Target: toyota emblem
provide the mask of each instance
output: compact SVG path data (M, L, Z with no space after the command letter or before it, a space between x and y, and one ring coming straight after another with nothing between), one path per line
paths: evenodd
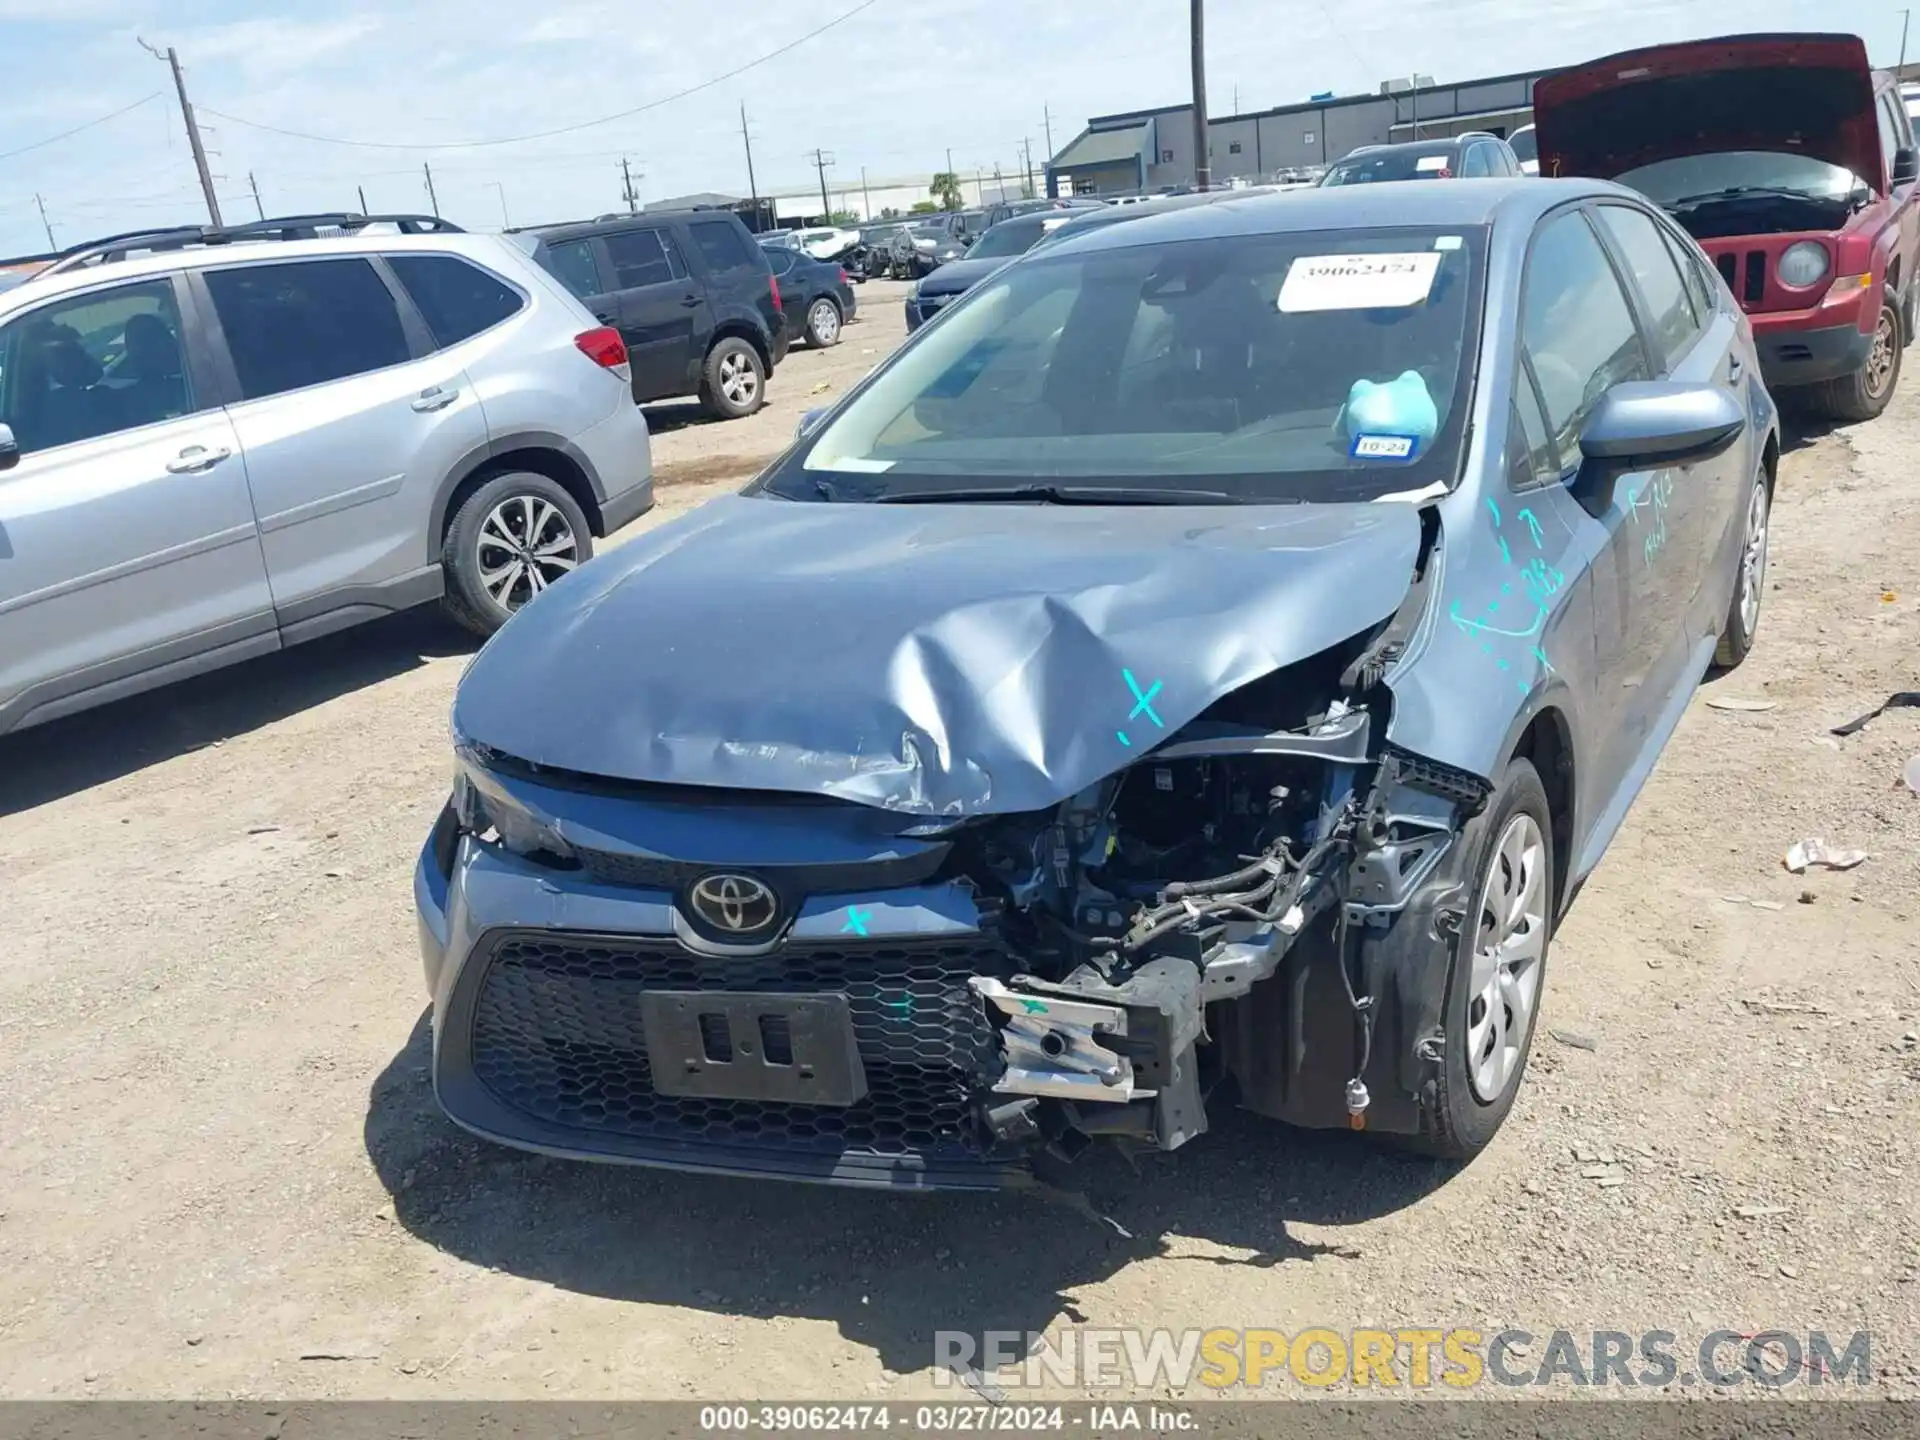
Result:
M717 930L734 935L750 935L769 930L778 918L778 900L771 888L752 877L736 874L716 874L703 877L693 885L690 895L691 907L698 918Z

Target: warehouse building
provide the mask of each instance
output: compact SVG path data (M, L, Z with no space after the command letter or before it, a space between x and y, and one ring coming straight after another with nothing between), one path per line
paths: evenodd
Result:
M1543 70L1442 85L1425 78L1382 81L1379 93L1318 99L1251 113L1211 118L1209 149L1213 182L1259 181L1287 169L1325 166L1361 145L1441 137L1476 129L1504 136L1530 121L1533 86ZM1047 165L1047 194L1105 195L1148 192L1191 185L1196 180L1191 105L1181 105L1097 117Z

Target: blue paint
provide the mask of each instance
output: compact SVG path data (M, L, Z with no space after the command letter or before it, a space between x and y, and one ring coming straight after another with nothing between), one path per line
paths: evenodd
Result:
M914 1001L912 996L908 995L896 1000L885 1002L885 1008L894 1012L900 1019L910 1019L914 1011Z
M1498 527L1502 524L1502 517L1498 506L1493 498L1489 497L1485 501L1491 512L1494 524Z
M1542 531L1538 521L1529 507L1518 512L1518 518L1525 522L1529 530L1531 539L1536 548L1540 548L1542 541Z
M1481 616L1468 616L1459 600L1452 601L1449 618L1464 637L1477 642L1482 653L1494 659L1497 670L1511 674L1513 667L1510 657L1496 654L1493 638L1528 641L1543 634L1552 606L1552 599L1564 585L1566 576L1539 552L1524 564L1517 563L1508 537L1502 532L1503 516L1495 498L1484 499L1495 526L1495 538L1504 564L1519 570L1521 582L1535 609L1530 621L1520 626L1496 623L1500 614L1501 600L1514 594L1512 579L1502 579L1497 596L1489 600ZM1520 508L1515 517L1525 525L1533 550L1543 552L1544 531L1532 508ZM1539 644L1531 644L1527 651L1550 674L1555 673ZM1531 694L1530 682L1515 676L1515 682L1522 694Z
M1503 534L1497 537L1504 563L1512 564L1512 558L1508 543ZM1503 585L1503 591L1507 588Z
M869 936L867 927L872 915L871 910L864 910L854 906L849 906L847 920L840 933L853 933L864 938Z

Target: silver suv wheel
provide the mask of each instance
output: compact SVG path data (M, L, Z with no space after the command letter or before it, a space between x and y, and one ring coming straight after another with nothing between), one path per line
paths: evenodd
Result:
M477 540L478 577L490 597L505 610L516 610L579 563L579 540L563 510L538 496L511 495L493 508L482 523Z

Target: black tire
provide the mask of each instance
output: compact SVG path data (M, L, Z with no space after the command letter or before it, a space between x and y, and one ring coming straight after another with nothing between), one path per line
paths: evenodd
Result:
M1749 653L1756 637L1765 588L1771 493L1768 474L1763 467L1756 474L1747 499L1743 520L1742 539L1727 616L1713 657L1716 670L1727 671L1737 667ZM1757 556L1755 552L1756 525L1758 530Z
M842 313L839 304L832 297L821 296L811 302L806 312L805 339L810 348L825 349L837 344L841 338Z
M1422 1129L1413 1135L1380 1135L1389 1144L1437 1158L1468 1161L1488 1145L1509 1113L1524 1078L1541 1004L1554 923L1557 866L1549 802L1540 778L1530 761L1519 757L1511 762L1482 812L1466 825L1461 844L1470 862L1463 872L1472 877L1470 907L1452 946L1444 1011L1444 1035L1434 1107L1422 1111ZM1472 973L1490 887L1499 884L1505 871L1498 847L1521 816L1531 818L1544 857L1539 875L1539 915L1528 912L1529 927L1540 926L1540 947L1532 982L1533 1004L1504 1086L1491 1101L1482 1098L1469 1071L1469 1024L1474 1008Z
M443 608L460 624L482 637L490 636L538 592L593 556L593 539L587 518L577 501L553 479L533 472L514 472L493 476L466 496L448 523L440 555L446 586ZM540 560L538 585L530 571L489 588L488 575L518 558L524 570L530 551ZM529 521L536 531L517 554L500 536L519 541ZM570 551L560 544L560 524L564 523L573 545Z
M1892 398L1899 380L1903 351L1903 327L1898 309L1890 297L1883 301L1869 357L1854 373L1808 387L1814 407L1827 417L1842 422L1863 422L1880 416Z
M728 336L718 340L709 351L703 366L700 397L709 412L721 419L737 419L754 413L764 401L766 375L765 366L751 343L737 336Z

